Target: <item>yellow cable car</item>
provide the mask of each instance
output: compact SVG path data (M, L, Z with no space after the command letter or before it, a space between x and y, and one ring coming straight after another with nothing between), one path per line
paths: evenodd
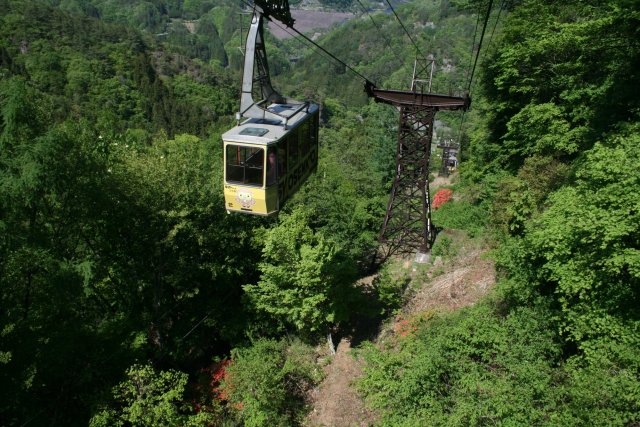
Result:
M276 13L292 25L293 21L288 11L288 3L286 9L273 7L279 5L266 2L256 2L245 46L245 50L240 109L237 115L238 125L222 135L224 150L224 195L227 212L240 212L259 215L274 215L282 205L317 168L318 148L319 105L287 99L275 91L271 85L263 34L263 7L268 7L271 14ZM254 90L259 88L262 100L254 101Z
M286 126L269 120L250 118L222 135L224 146L224 187L225 205L228 212L240 212L261 215L271 215L277 213L282 205L317 168L318 156L318 139L319 107L314 104L273 104L266 109L288 118Z

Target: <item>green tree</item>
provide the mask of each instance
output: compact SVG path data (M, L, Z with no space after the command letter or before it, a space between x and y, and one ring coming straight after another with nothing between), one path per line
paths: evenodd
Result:
M149 365L135 365L127 370L127 380L114 387L113 394L118 406L114 408L104 409L92 418L89 424L91 427L122 426L127 425L143 427L178 425L189 426L214 425L217 417L215 413L204 411L194 414L194 408L189 404L185 402L185 392L189 375L175 370L158 371Z
M264 313L286 327L307 334L322 332L329 326L346 319L349 305L349 295L355 276L355 268L353 264L336 245L321 234L312 230L309 225L309 214L300 208L287 215L282 215L279 225L264 232L263 262L258 266L261 273L260 280L255 284L248 284L243 287L252 305L258 313Z
M320 372L315 362L313 349L299 341L258 339L250 346L234 349L231 354L232 362L226 369L223 388L230 402L239 412L244 425L257 427L266 425L275 426L298 425L305 416L305 394L309 386L320 380Z

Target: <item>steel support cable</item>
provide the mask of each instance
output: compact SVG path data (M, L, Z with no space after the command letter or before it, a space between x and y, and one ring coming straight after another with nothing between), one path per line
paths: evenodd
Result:
M416 57L421 56L419 55L420 51L416 43L404 25L395 11L389 0L386 0L386 2L389 6L392 12L393 13L403 29L415 48L416 50Z
M332 59L342 65L347 69L360 78L366 83L369 83L375 86L370 80L357 71L352 67L318 44L302 33L293 26L286 26L309 43L326 54ZM240 1L253 9L254 5L252 5L245 0ZM284 30L284 28L271 19L268 20L274 23L275 25Z
M506 4L506 0L501 0L499 11L494 24L488 44L489 45L491 44L493 37L503 9ZM458 137L460 148L459 146L459 151L461 154L462 143L463 127L465 116L466 111L463 111L459 128L459 137ZM473 74L472 73L468 83L468 92L470 93L471 89ZM480 14L478 14L478 19L476 23L476 29L474 33L474 46L475 44L475 38L477 34L477 29L479 21ZM491 3L490 3L487 15L484 26L486 28L487 23L489 14L491 9ZM480 45L478 49L478 54L476 57L476 63L480 52L480 47L482 43L482 35L481 37ZM471 59L474 58L472 54ZM483 30L483 36L484 34L484 28ZM474 69L475 71L475 64Z
M303 47L307 49L308 45L301 41L297 36L298 35L288 31L287 27L281 25L274 21L270 21L276 26L288 34ZM331 60L337 60L328 54L323 51L323 50L313 49L314 52ZM338 62L348 68L348 65L343 63L342 61L338 60ZM368 80L365 78L366 82Z
M482 31L476 56L467 88L467 92L469 92L472 84L475 71L480 54L483 40L486 29L490 15L491 9L492 11L493 0L489 0L489 3L485 17Z
M506 0L502 0L500 4L498 14L494 23L492 31L489 40L487 44L487 48L491 45L494 34L500 18L502 12L506 2Z
M403 64L404 62L402 58L400 58L396 51L392 47L389 38L385 34L381 27L377 25L371 14L366 9L360 0L356 0L360 6L364 13L368 15L375 28L377 28L379 32L382 36L384 40L386 45L396 58L399 62L399 64Z
M468 67L467 68L467 84L470 88L470 79L474 53L479 24L481 15L478 12L477 16L472 45L471 53ZM459 127L458 138L459 148L461 153L462 137L462 132L464 120L465 118L466 110L463 110ZM469 92L469 90L466 91Z
M466 76L467 80L467 84L469 83L469 79L472 66L476 40L480 19L480 15L479 13L477 14L476 25L474 31L474 35L473 37L471 53L468 67L467 68Z

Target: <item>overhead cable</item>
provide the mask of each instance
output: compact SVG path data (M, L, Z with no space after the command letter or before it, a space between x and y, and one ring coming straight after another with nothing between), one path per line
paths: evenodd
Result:
M352 67L343 61L338 58L333 54L323 47L318 44L295 28L295 27L286 25L290 29L294 32L316 48L323 52L327 55L332 59L342 65L347 69L360 78L366 83L374 84L367 78ZM274 23L275 25L284 30L284 28L271 19L267 18L269 21ZM250 7L254 7L245 0L240 0L244 3Z
M381 27L376 23L371 14L364 6L360 0L356 0L360 6L364 13L366 13L369 17L374 26L378 29L379 33L383 38L387 47L394 55L399 62L399 65L403 65L404 61L397 53L392 47L389 38L385 34Z
M389 0L386 0L386 2L389 6L391 10L400 24L403 29L415 48L416 50L416 56L420 56L419 54L420 50L417 45L413 38L404 25L395 11Z
M469 61L469 64L466 71L467 84L468 84L473 61L473 58L474 54L477 35L480 19L480 15L478 12L477 16L473 39L472 44L471 53Z
M490 46L495 32L497 26L502 12L504 8L506 1L507 0L502 0L500 4L498 14L495 22L489 39L488 46Z
M478 49L468 84L467 91L469 92L471 87L474 75L481 49L484 36L492 8L493 0L489 0L489 3L487 8L487 12L485 16L483 27L479 43Z

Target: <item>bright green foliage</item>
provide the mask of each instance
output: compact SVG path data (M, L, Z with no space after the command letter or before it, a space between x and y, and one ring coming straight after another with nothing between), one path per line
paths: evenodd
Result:
M492 304L483 304L451 315L436 316L419 327L415 335L402 338L395 350L381 351L372 346L365 350L364 355L367 362L366 373L358 386L372 406L381 410L382 424L410 426L433 425L492 425L500 422L509 425L542 423L554 411L557 382L553 366L559 360L560 352L554 341L554 333L549 327L548 312L542 308L533 309L521 308L503 317Z
M209 425L214 423L215 417L214 413L204 412L195 415L190 405L184 402L184 394L188 379L187 374L173 370L157 372L151 365L135 365L127 370L127 380L114 387L113 392L114 397L120 406L116 409L105 409L91 419L90 427L117 426L129 425L139 427L165 426L176 425L188 426Z
M230 403L239 410L239 415L244 425L251 427L298 425L304 417L305 393L309 386L319 381L321 374L315 362L313 349L297 340L292 341L284 340L279 341L260 339L255 341L248 347L233 349L232 354L232 362L227 368L223 388L228 396Z
M527 155L536 154L575 159L577 153L592 146L599 133L611 130L616 123L638 117L638 97L633 95L639 76L640 46L636 43L640 21L636 1L549 2L530 0L518 5L508 17L503 32L488 54L485 63L482 87L488 103L481 103L487 126L487 136L473 144L474 162L517 170Z
M523 2L507 17L503 31L484 66L484 101L479 102L487 121L475 134L471 147L472 165L465 171L489 190L482 197L492 201L491 216L503 239L497 254L498 267L506 279L500 288L506 306L547 306L563 357L553 373L560 380L552 398L559 409L549 414L548 422L557 425L627 425L638 420L640 401L638 392L640 361L636 351L640 346L640 305L638 265L638 196L634 190L639 184L638 98L630 94L639 81L640 46L636 43L640 19L636 2L621 1L552 3L532 0Z
M562 117L562 113L559 107L551 102L543 104L529 104L514 115L507 125L507 132L504 137L504 148L510 152L522 154L526 156L537 155L551 155L558 157L575 154L577 152L581 129L571 129L569 122Z
M432 216L433 222L436 226L451 229L458 229L466 231L470 237L474 237L480 234L486 225L488 215L486 207L479 204L473 204L468 201L462 200L447 202L438 209L432 212Z
M575 342L588 358L597 350L604 346L612 359L635 363L640 360L625 353L628 345L640 346L640 294L637 289L640 282L640 254L637 247L637 237L640 232L640 219L638 212L640 197L633 189L640 185L640 179L637 172L640 167L640 140L635 127L619 135L611 137L588 152L585 160L576 171L577 185L556 191L549 199L549 207L537 220L529 223L524 242L526 262L536 264L536 271L527 278L528 286L535 285L554 292L562 310L562 329L568 339Z
M328 326L347 319L348 298L355 276L355 267L335 243L309 228L309 216L301 207L288 215L281 215L279 225L267 231L264 236L263 261L260 265L261 276L257 284L249 284L242 286L256 311L269 315L281 324L305 334L322 332Z
M382 351L370 345L363 353L368 365L358 386L370 405L381 410L383 425L419 426L426 425L558 425L626 425L637 420L640 401L635 370L604 360L597 364L585 364L576 357L564 364L562 350L554 329L553 310L545 304L538 304L532 308L520 307L502 315L499 310L503 303L487 302L454 314L437 316L418 326L415 336L402 337L395 347Z

